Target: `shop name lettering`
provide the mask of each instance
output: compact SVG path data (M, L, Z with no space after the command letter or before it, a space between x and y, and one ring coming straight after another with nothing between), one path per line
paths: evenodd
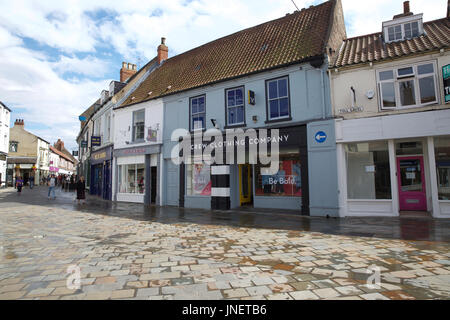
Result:
M267 129L247 129L245 132L242 128L236 129L227 129L224 142L223 133L217 129L209 129L204 132L194 132L193 136L185 129L175 129L171 136L171 141L178 142L172 149L171 154L171 158L174 164L179 165L182 163L190 164L194 163L197 164L205 163L209 165L215 164L219 165L224 164L260 164L267 167L261 167L261 175L273 175L278 172L279 166L279 146L280 142L287 142L290 135L280 135L278 129L271 129L269 137ZM235 149L237 149L237 156L235 160ZM225 153L225 147L233 147L227 148ZM245 158L248 154L248 160Z
M126 150L122 153L127 154L141 154L145 153L145 149L133 149L131 150Z
M94 155L94 159L96 160L106 158L106 152L101 152L103 153L96 154Z
M281 136L272 138L266 137L268 138L251 138L248 140L248 144L251 145L256 145L264 143L264 144L271 143L279 143L284 141L288 142L289 135L283 135L285 136ZM239 140L223 142L221 141L217 143L213 142L209 145L213 147L216 148L220 148L226 146L230 147L231 146L245 146L246 144L245 138L241 140ZM200 149L205 149L208 145L209 144L194 144L196 145L191 145L191 150Z

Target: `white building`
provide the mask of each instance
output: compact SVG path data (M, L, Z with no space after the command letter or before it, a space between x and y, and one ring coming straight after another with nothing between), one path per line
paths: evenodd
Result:
M9 146L9 134L10 118L11 110L7 107L0 101L0 187L6 187L7 165L7 157Z
M450 30L448 26L448 17L424 23L421 14L414 15L409 9L409 2L405 1L403 13L384 23L380 33L361 36L345 40L330 71L333 107L336 119L336 133L340 216L397 216L410 211L428 213L435 217L450 217L450 82Z

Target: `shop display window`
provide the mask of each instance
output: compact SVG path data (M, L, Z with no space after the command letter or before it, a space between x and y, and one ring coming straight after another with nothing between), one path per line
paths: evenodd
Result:
M375 142L348 144L345 146L346 152L347 174L347 185L348 199L365 199L369 200L378 199L392 199L391 189L390 170L388 144L386 140L381 142Z
M128 165L118 165L118 175L119 193L141 194L145 193L145 164L130 164Z
M194 164L186 165L187 179L187 183L186 194L192 196L211 196L211 175L210 166L206 164L202 163L203 164Z

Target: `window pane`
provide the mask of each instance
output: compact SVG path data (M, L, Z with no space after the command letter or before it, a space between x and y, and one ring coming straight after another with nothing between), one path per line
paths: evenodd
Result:
M398 40L402 39L402 36L401 25L397 26L395 26L395 39Z
M193 118L193 123L192 128L195 129L203 129L204 127L204 115L198 115Z
M228 106L230 107L235 106L235 91L233 90L229 90L228 93Z
M402 106L415 105L416 103L415 99L414 80L411 80L407 81L399 82L400 99L401 103Z
M391 70L387 70L389 71L383 71L379 73L379 77L380 81L393 79L393 71Z
M192 114L198 113L198 100L196 99L192 99L191 102L192 103L191 110Z
M416 37L420 35L419 34L418 22L413 22L412 25L412 37Z
M142 194L146 193L145 192L145 168L144 164L138 164L137 167L137 180L136 178L137 186L137 193Z
M279 113L278 100L274 100L270 101L270 107L269 105L270 111L270 117L271 119L280 117L279 116Z
M389 41L391 41L395 40L394 29L394 27L389 27L388 29L388 33Z
M438 193L439 200L450 200L450 136L445 137L434 138L435 151L435 155L437 175Z
M436 101L435 89L434 82L434 77L430 76L432 77L427 77L419 79L420 95L422 105L423 104Z
M288 98L283 98L279 100L280 110L280 117L287 116L289 115L289 109Z
M244 121L244 108L242 107L238 107L236 108L237 114L237 123L243 123Z
M418 191L422 191L422 176L421 171L420 160L416 159L403 159L399 161L400 169L400 187L402 192Z
M211 182L210 167L205 164L192 164L187 166L187 194L193 196L211 196Z
M409 23L408 23L404 25L405 31L405 36L408 40L409 39L412 37L411 27L411 24Z
M245 102L243 102L244 97L243 88L238 88L240 89L236 89L235 94L235 99L236 105L241 105Z
M398 69L398 75L401 76L412 75L414 74L413 67L406 67L408 68L404 68Z
M347 168L347 177L348 199L391 199L391 190L390 171L388 145L387 142L373 142L369 143L346 144Z
M394 83L381 83L381 87L383 102L382 100L383 106L384 107L396 107Z
M288 96L287 81L287 79L282 79L278 80L278 83L279 97L284 97Z
M427 64L423 65L419 65L418 68L418 74L423 74L434 73L434 69L433 64Z
M273 81L269 82L269 99L277 98L278 97L277 88L277 83L276 81Z
M228 111L228 122L229 124L233 124L237 123L237 117L236 110L238 109L234 108L229 108Z
M136 165L132 164L134 165L129 165L125 166L127 169L128 174L127 175L128 188L127 192L130 193L136 193Z
M199 99L198 97L198 112L204 112L205 110L205 99L204 97L200 97Z

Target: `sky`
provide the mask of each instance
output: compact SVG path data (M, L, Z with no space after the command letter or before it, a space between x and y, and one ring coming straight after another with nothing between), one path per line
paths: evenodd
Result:
M169 48L169 57L179 54L218 38L261 23L281 17L296 10L291 0L167 0L163 1L145 0L53 0L37 1L17 0L11 1L1 0L0 5L0 100L12 110L11 127L17 118L24 119L26 129L52 143L61 138L69 151L78 149L75 140L80 128L78 116L99 98L102 90L107 89L111 80L118 80L122 61L134 63L141 67L156 55L156 49L163 36L167 39L166 44ZM381 31L381 23L403 11L403 0L378 0L374 1L342 0L348 38L349 37ZM446 17L447 0L410 0L411 12L424 14L424 21ZM294 0L299 9L324 2L323 0Z

